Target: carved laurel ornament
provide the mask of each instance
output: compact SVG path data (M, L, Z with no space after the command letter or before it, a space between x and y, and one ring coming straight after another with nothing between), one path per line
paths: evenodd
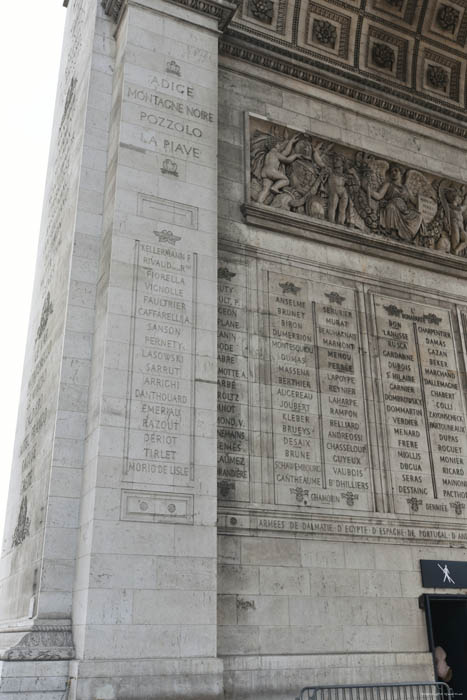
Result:
M463 258L467 257L467 189L465 185L387 160L365 151L358 151L314 136L308 133L301 133L255 118L250 121L250 199L253 203L323 221L359 232L369 234Z

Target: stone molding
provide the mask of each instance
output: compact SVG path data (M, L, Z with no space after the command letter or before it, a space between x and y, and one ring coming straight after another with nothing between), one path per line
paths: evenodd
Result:
M218 21L219 30L224 31L232 18L237 8L236 4L227 0L171 0L173 3L194 11L200 14L206 15ZM118 22L124 9L129 0L102 0L102 5L106 14L110 16L116 22Z
M106 14L110 16L116 22L118 22L124 4L124 0L102 0L102 5Z
M42 661L65 660L74 658L74 651L71 626L67 625L33 625L29 629L11 628L0 630L0 660L11 661Z
M425 248L416 247L397 241L393 241L370 234L350 229L346 227L324 221L313 220L303 215L274 209L268 206L256 204L244 204L242 210L246 223L257 227L329 244L359 252L366 252L380 257L407 263L420 267L433 270L439 273L454 275L463 278L467 278L467 262L465 258L447 255L442 252Z
M467 62L463 49L467 39L467 0L459 0L456 11L443 0L409 0L394 2L387 0L353 0L350 4L338 0L310 0L306 4L296 0L271 0L271 8L265 0L239 0L239 7L223 39L222 53L305 81L439 129L465 136L465 108L467 101L465 74ZM431 116L427 119L419 112L426 112ZM463 129L464 133L457 132L456 127Z
M328 512L304 513L293 512L275 507L251 508L233 506L223 503L219 509L218 535L240 534L253 531L257 534L273 532L282 536L292 532L295 539L315 539L324 533L328 541L380 542L383 535L386 543L401 543L415 545L435 545L449 548L458 547L463 548L466 535L466 530L462 523L450 520L442 523L431 523L422 517L416 517L416 513L409 518L399 514L378 512L364 514L340 513L337 520L336 515Z
M440 106L425 103L418 98L412 97L410 104L404 100L404 96L395 93L392 87L386 86L384 96L377 94L378 85L375 85L375 92L370 92L368 82L360 87L350 84L348 80L340 82L337 69L333 70L337 77L333 77L318 68L315 60L312 66L305 63L298 63L291 53L277 47L272 51L264 45L246 43L240 36L230 31L219 41L219 54L229 58L242 61L303 82L316 87L333 92L343 97L347 97L363 104L383 110L392 114L441 131L467 139L467 127L458 121L460 115ZM284 58L281 53L287 54Z

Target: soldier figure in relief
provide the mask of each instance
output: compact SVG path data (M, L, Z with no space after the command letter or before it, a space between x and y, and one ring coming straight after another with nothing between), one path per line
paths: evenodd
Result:
M258 203L264 203L270 193L279 194L280 190L289 184L289 178L285 175L284 165L289 164L302 157L301 154L296 154L290 155L296 142L297 142L301 135L296 135L287 141L277 144L271 148L264 158L264 163L261 172L261 177L263 186L258 198Z

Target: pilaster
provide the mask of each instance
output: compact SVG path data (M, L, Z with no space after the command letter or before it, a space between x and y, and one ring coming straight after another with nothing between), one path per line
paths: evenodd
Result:
M221 663L217 660L216 611L216 535L217 501L216 463L217 177L217 55L218 15L198 13L176 3L149 0L145 2L108 3L105 9L118 23L115 27L115 59L109 151L104 205L103 238L99 268L87 440L80 520L80 537L74 593L73 627L76 650L71 696L84 700L98 697L147 698L149 690L156 697L186 697L218 697L221 693ZM133 683L135 668L139 668L138 684ZM140 659L150 659L143 668Z

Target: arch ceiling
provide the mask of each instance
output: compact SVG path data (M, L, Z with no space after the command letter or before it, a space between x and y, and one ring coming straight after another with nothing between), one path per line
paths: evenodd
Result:
M239 0L237 11L221 39L221 53L253 63L398 114L461 136L467 136L467 101L466 76L467 54L467 0L297 0Z

